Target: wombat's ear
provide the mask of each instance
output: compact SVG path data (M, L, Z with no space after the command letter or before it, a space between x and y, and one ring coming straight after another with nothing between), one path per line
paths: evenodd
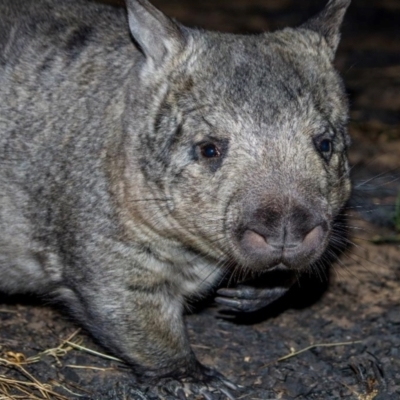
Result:
M347 9L351 2L351 0L329 0L329 2L321 12L299 27L302 28L314 31L320 34L325 40L331 53L331 59L333 59L340 40L340 27Z
M174 22L146 0L126 0L126 4L128 13L129 27L134 40L138 43L147 59L155 68L161 67L166 60L183 49L185 41L180 29Z

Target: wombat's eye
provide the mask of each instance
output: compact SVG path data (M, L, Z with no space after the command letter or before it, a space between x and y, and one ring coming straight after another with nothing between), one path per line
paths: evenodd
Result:
M330 153L332 149L332 144L330 140L329 139L325 139L320 142L319 148L322 153Z
M219 157L220 155L220 151L217 146L211 143L208 143L201 145L200 149L201 151L201 155L206 158L212 158Z
M328 135L325 133L323 134L318 136L313 139L314 141L315 148L320 154L326 162L329 162L333 152L333 143L331 139L325 137Z

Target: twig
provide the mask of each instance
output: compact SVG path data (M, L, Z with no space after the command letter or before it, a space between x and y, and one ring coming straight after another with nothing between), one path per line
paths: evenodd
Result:
M266 364L263 365L260 369L264 368L277 362L280 362L296 356L302 353L315 348L320 347L333 347L350 345L355 344L362 343L362 341L352 341L350 342L326 343L323 343L311 345L298 351L294 351L294 349L288 354L277 359L271 361Z
M298 355L309 350L319 347L331 347L344 346L362 343L362 341L352 341L350 342L327 343L323 343L311 345L298 351L293 351L290 353L277 359L276 362L280 362Z
M90 366L71 365L70 365L65 365L65 367L76 369L85 369L101 371L111 371L116 369L114 368L105 368Z
M400 234L396 234L398 235L384 236L380 236L378 235L373 237L370 241L374 244L378 245L383 244L399 244L400 242Z
M119 359L102 353L92 350L80 345L76 344L72 342L66 341L65 343L69 344L70 346L74 348L103 358L123 363L123 361Z

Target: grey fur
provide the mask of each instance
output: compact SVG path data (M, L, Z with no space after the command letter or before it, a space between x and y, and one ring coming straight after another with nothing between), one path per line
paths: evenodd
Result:
M66 303L78 320L88 328L98 340L128 362L144 377L172 375L201 377L203 373L190 348L181 315L187 299L205 294L227 274L254 276L276 267L302 271L317 261L328 245L336 217L348 198L350 188L346 152L349 140L346 132L347 104L341 79L330 63L339 41L339 27L349 1L331 0L321 14L298 28L257 35L234 35L189 29L170 20L144 0L128 0L128 19L125 11L76 0L0 0L0 290L7 293L29 292L52 295Z

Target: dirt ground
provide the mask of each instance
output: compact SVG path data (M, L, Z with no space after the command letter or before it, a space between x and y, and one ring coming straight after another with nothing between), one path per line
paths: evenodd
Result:
M336 64L345 79L351 102L350 132L353 139L350 157L353 166L354 194L348 208L351 247L332 267L326 280L316 277L307 277L284 298L260 312L250 315L235 315L226 313L212 301L198 313L186 317L194 350L203 363L215 367L233 381L245 387L239 395L238 399L338 399L379 400L400 399L400 242L396 240L395 217L395 200L400 188L400 0L353 0L343 28L343 39L339 49ZM61 311L36 299L1 297L0 302L0 399L148 399L138 394L133 376L123 364L103 357L105 351ZM299 24L323 5L324 0L154 0L154 4L170 15L189 25L223 31L251 33Z

